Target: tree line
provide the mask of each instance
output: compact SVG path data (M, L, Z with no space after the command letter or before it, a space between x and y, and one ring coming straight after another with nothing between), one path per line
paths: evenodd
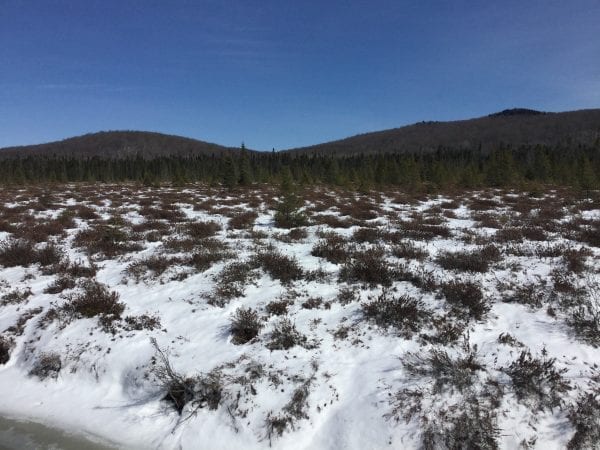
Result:
M408 189L419 189L426 187L448 188L507 187L530 183L547 183L589 189L600 188L600 143L593 146L557 147L537 146L502 147L490 152L441 148L434 152L418 154L363 154L347 156L303 155L273 152L257 153L243 150L234 155L163 156L147 159L139 155L130 158L114 159L98 157L83 158L60 156L32 156L0 159L0 183L15 184L58 182L109 182L132 181L151 185L166 182L180 183L199 182L224 185L230 188L258 183L280 183L283 176L290 176L294 183L307 185L316 184L327 184L359 189L386 186L396 186Z

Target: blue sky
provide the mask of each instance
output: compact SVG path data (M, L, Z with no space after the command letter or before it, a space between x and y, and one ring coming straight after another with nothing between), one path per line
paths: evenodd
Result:
M594 0L417 1L330 1L76 0L0 0L0 146L38 143L101 130L132 129L177 134L226 145L268 150L296 147L336 139L363 132L391 128L423 120L448 120L475 117L511 107L527 107L551 111L600 107L600 1Z

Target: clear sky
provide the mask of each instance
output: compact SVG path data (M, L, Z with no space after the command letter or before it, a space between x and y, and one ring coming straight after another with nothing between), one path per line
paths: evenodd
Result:
M600 107L600 1L596 0L473 0L321 1L253 0L0 0L0 146L38 143L101 130L132 129L177 134L226 145L268 150L296 147L426 120L448 120L475 117L511 107L526 107L550 111Z

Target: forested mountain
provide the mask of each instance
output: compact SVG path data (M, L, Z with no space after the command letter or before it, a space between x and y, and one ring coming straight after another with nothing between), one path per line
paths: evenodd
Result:
M458 150L477 150L490 151L502 146L518 147L524 145L537 145L551 146L581 144L590 146L600 139L600 109L594 109L555 113L547 113L525 109L511 109L484 117L474 119L444 122L422 122L399 128L363 134L326 143L290 150L293 153L305 154L348 155L382 153L407 153L432 152L442 148Z
M0 183L26 183L80 181L133 181L147 183L173 182L181 183L198 181L235 187L255 183L278 183L286 177L303 184L323 183L365 189L374 186L394 185L409 189L457 187L514 186L526 183L540 183L573 186L584 189L600 187L600 110L588 110L563 113L544 113L530 110L514 109L477 119L453 122L423 123L397 129L367 134L303 149L275 152L260 152L229 148L194 140L155 133L131 132L104 132L41 145L0 150Z
M127 158L139 156L148 159L165 156L192 157L202 155L210 155L221 156L226 153L239 151L239 148L235 149L226 147L189 138L152 132L132 131L105 131L70 138L59 141L36 145L23 146L0 149L0 156L41 156L78 157L87 158L96 156L106 158Z

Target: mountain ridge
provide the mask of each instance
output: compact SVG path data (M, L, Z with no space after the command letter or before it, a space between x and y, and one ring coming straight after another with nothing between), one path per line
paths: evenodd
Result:
M425 121L390 129L364 133L336 140L304 147L281 150L284 155L326 155L345 156L359 154L398 153L430 153L440 149L477 150L489 151L500 146L543 145L555 146L576 144L591 145L600 140L600 109L589 109L561 112L546 112L523 108L513 108L477 118L448 121ZM201 155L211 155L220 156L239 153L240 149L180 136L144 131L122 131L102 131L42 144L7 147L0 150L0 157L41 156L101 157L122 159L139 156L148 159L164 156L191 157Z

